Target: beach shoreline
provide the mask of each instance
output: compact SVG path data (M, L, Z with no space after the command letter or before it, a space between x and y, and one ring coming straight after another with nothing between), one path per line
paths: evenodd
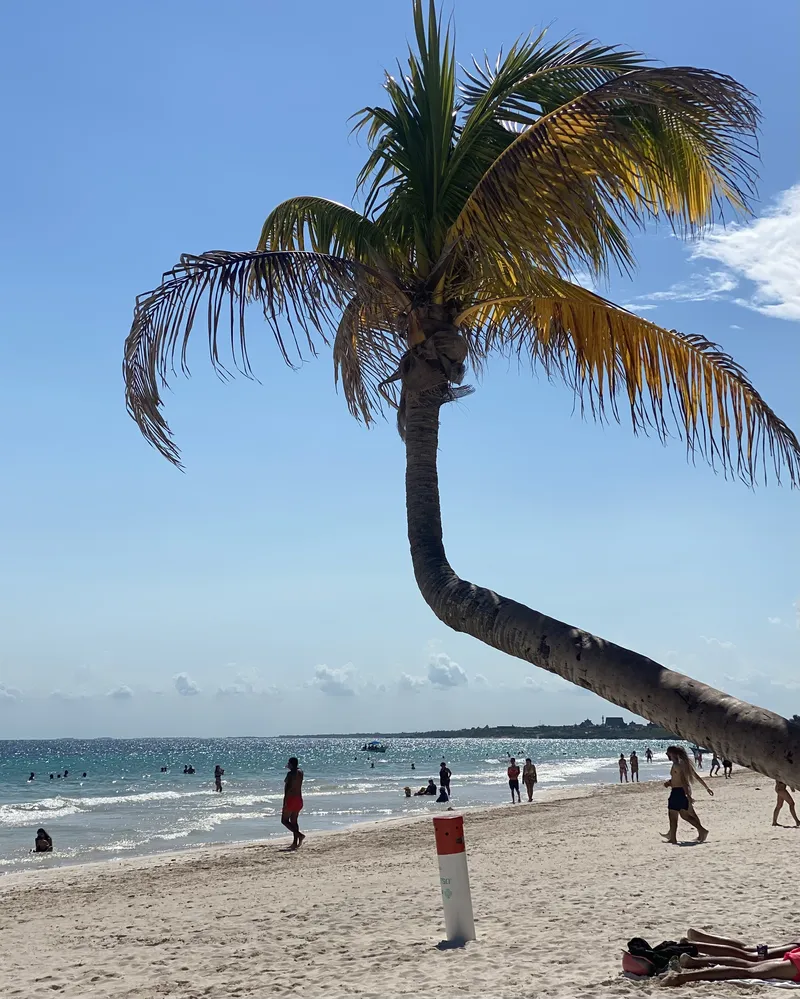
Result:
M690 924L767 940L790 935L799 923L792 875L800 830L771 828L772 781L740 770L731 781L713 778L714 799L697 788L697 810L712 834L707 845L689 847L695 830L681 829L682 847L668 847L658 835L666 829L666 792L660 782L557 790L535 803L465 810L465 832L478 939L462 950L438 951L445 931L430 816L388 819L315 834L298 852L286 852L286 840L206 847L163 854L9 874L0 881L0 921L8 956L0 972L0 994L17 997L53 995L191 999L265 995L352 996L416 995L539 996L553 999L655 995L661 992L655 980L633 982L620 976L620 952L632 935L658 941L680 936ZM735 983L674 990L678 996L741 996Z

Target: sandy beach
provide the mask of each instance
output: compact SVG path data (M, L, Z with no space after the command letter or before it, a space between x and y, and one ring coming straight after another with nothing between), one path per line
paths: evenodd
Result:
M683 847L668 847L658 834L666 830L666 791L657 783L574 792L572 796L466 813L465 828L478 940L459 950L438 950L444 928L431 821L384 823L314 836L295 854L275 843L197 850L175 855L12 874L0 880L0 924L5 954L0 970L1 996L177 997L190 999L279 995L380 997L409 995L583 997L776 994L759 986L719 983L662 991L656 980L632 981L620 976L620 952L629 938L639 934L653 943L680 936L690 924L759 941L790 937L800 925L796 868L800 829L770 826L774 797L771 780L740 771L731 781L715 778L713 800L698 788L696 808L711 832L707 845L688 845L695 832L682 824Z

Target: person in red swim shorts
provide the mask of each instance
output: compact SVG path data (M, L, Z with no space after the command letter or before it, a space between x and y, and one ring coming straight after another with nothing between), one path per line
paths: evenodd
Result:
M287 763L288 772L285 778L285 788L281 822L293 835L293 842L290 849L296 849L300 847L306 836L299 831L299 814L303 807L302 786L304 774L299 768L299 760L295 757L291 757Z

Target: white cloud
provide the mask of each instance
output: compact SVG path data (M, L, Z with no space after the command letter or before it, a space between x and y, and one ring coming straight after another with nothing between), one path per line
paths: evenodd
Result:
M187 673L183 672L178 674L174 678L174 685L178 694L182 696L193 696L200 693L200 687L189 677Z
M586 270L578 270L571 277L572 283L588 290L592 291L596 291L597 287L591 274Z
M742 330L743 328L742 326L735 324L730 324L730 329L738 330Z
M431 655L428 668L428 679L435 687L448 688L467 685L468 679L465 671L444 652Z
M544 690L543 684L538 680L530 676L526 676L523 681L523 685L526 689L538 691Z
M687 281L674 284L667 290L653 292L637 297L641 300L652 301L697 302L701 301L718 300L737 287L738 281L732 274L721 271L713 271L702 274L695 272Z
M316 667L314 677L311 684L327 695L334 696L352 696L356 694L355 683L355 671L351 664L341 668L330 668L324 664Z
M724 641L713 637L709 637L702 635L699 637L708 645L713 645L726 650L732 650L736 648L735 644L729 641Z
M624 303L621 307L631 312L637 313L644 312L656 309L658 306L651 304Z
M474 675L474 684L478 686L487 687L490 685L488 679L482 674L479 673Z
M108 692L107 696L116 700L129 700L134 696L133 691L130 687L124 684L122 684Z
M731 271L755 284L755 290L749 299L736 299L737 303L767 316L789 320L800 320L800 183L796 184L778 197L774 206L763 215L747 225L732 225L725 231L706 233L703 241L693 248L692 257L712 259L726 265Z
M402 673L398 681L398 687L401 691L408 692L417 692L422 688L426 687L428 683L427 679L423 677L412 676L406 673Z
M10 702L18 700L22 694L17 688L9 687L2 683L0 683L0 701L6 701Z
M779 617L768 617L768 623L772 625L781 625L783 620Z

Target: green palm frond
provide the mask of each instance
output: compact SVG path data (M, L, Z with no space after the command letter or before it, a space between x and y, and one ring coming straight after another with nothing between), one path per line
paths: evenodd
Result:
M708 223L722 200L745 212L754 177L752 139L758 118L748 92L732 79L710 71L687 68L643 68L620 75L541 117L532 107L526 122L516 101L517 119L524 128L481 177L451 229L447 245L466 259L498 253L529 257L550 272L565 275L578 264L602 274L612 260L626 268L633 261L624 228L664 214L677 228L694 228Z
M349 259L368 264L385 271L391 266L401 269L404 263L402 250L380 224L345 205L321 197L301 196L282 202L270 214L264 223L257 246L257 250L311 250L315 252Z
M418 52L409 51L407 73L401 66L398 79L387 75L385 87L391 107L366 107L356 114L354 131L365 133L372 152L357 179L357 189L365 191L365 213L379 216L398 240L403 239L414 248L417 268L422 274L439 254L447 226L445 184L456 133L456 67L453 41L449 29L443 33L433 0L429 0L427 20L423 0L413 0L414 23Z
M220 357L226 340L233 368L248 377L253 377L245 337L245 313L249 304L258 303L285 362L291 364L317 352L315 337L327 344L349 302L357 296L366 304L381 302L381 309L388 311L397 289L383 285L379 273L357 262L325 254L297 251L212 251L198 256L183 255L179 264L164 275L158 288L137 298L133 322L125 344L124 369L127 407L146 439L170 461L179 465L179 454L162 413L162 392L178 364L182 374L188 375L187 353L189 338L198 316L207 329L210 358L215 371L225 378L231 373Z
M602 419L609 413L618 421L620 401L628 404L634 431L653 431L663 440L674 432L685 441L690 454L699 453L725 473L733 472L750 485L771 466L779 480L783 468L794 485L800 483L800 444L794 434L764 401L739 365L717 345L700 336L665 329L612 304L586 289L543 275L540 294L475 305L462 316L473 352L484 358L492 352L511 353L542 367L549 377L558 376L569 385L595 418Z

